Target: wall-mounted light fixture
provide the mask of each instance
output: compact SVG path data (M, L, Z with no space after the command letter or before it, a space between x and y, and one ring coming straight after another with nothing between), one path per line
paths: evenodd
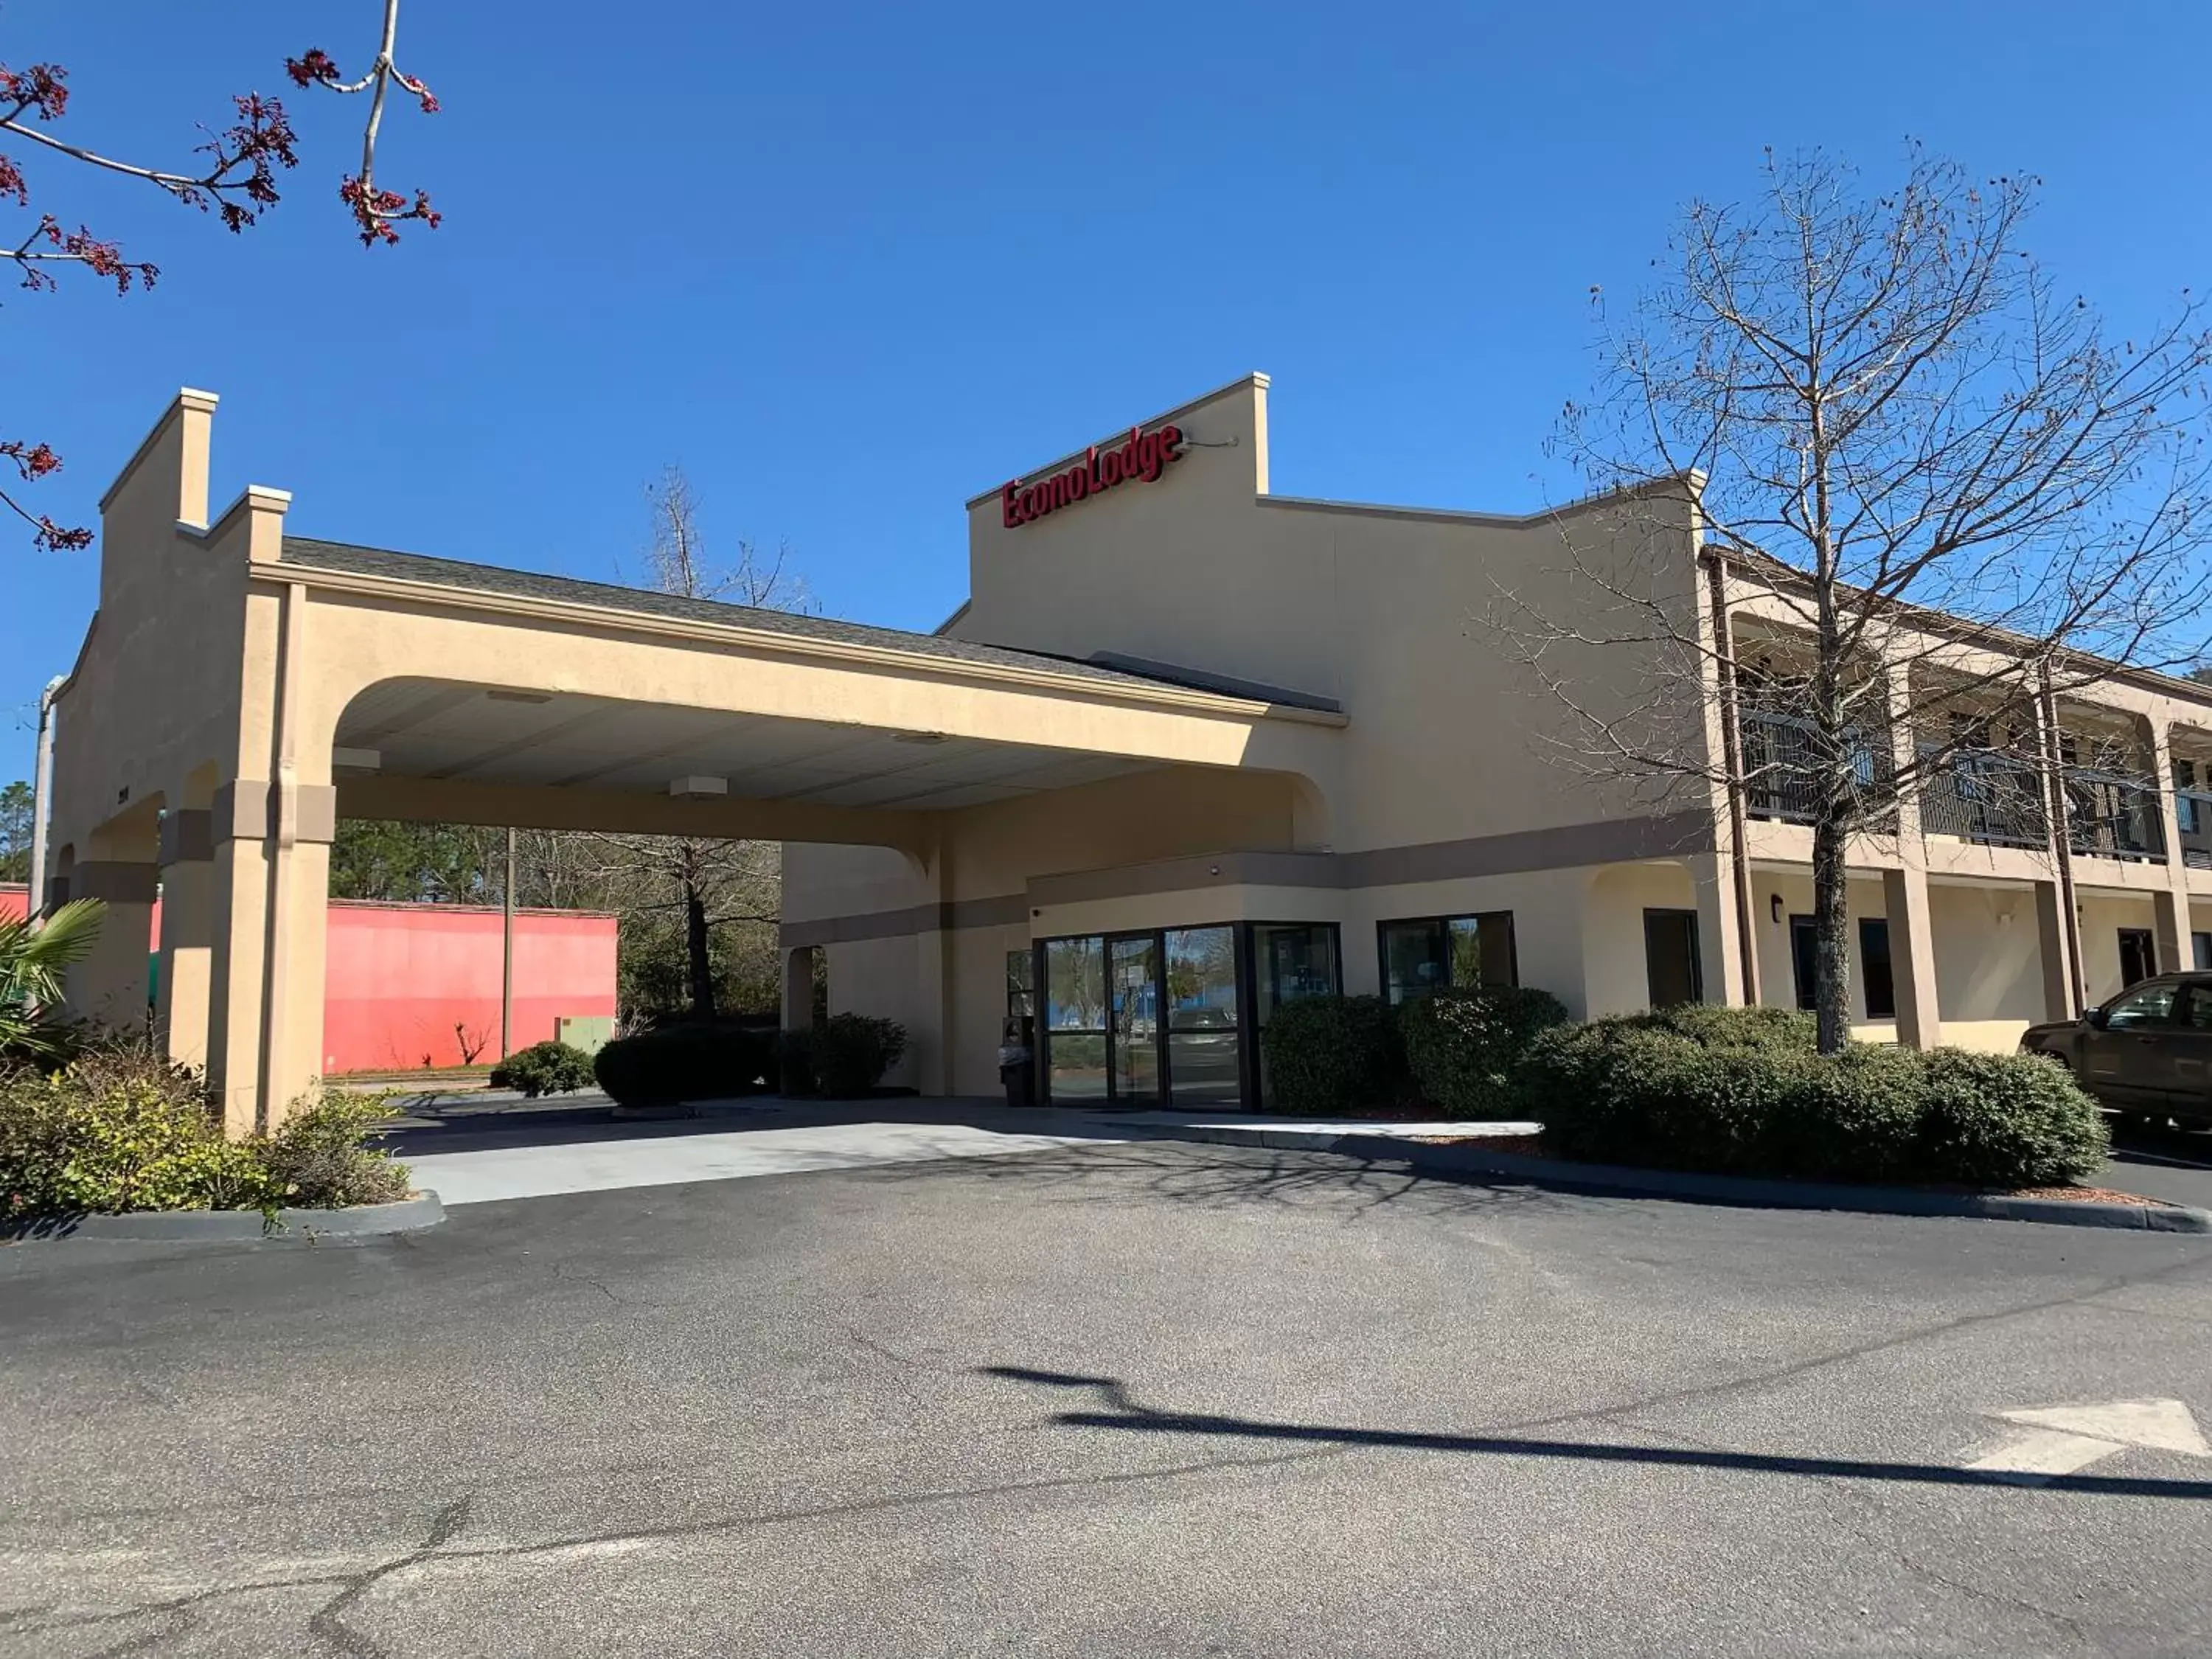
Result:
M1770 915L1771 921L1779 925L1784 921L1784 902L1781 896L1777 893L1771 896L1770 903Z

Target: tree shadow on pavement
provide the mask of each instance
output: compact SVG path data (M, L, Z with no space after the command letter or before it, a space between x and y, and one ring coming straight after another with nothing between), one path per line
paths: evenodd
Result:
M2018 1475L1917 1462L1734 1452L1709 1449L1543 1438L1510 1434L1466 1434L1272 1421L1228 1415L1170 1411L1143 1404L1118 1377L1057 1372L999 1364L977 1368L978 1374L1018 1384L1091 1395L1093 1408L1056 1411L1047 1420L1054 1425L1163 1435L1210 1436L1330 1447L1370 1448L1729 1470L1814 1477L1961 1486L2010 1486L2034 1491L2199 1500L2212 1499L2212 1481L2077 1474L2039 1478L2027 1484Z
M1415 1173L1402 1164L1323 1152L1285 1151L1159 1138L1072 1145L1000 1158L884 1165L869 1173L871 1179L890 1182L940 1176L952 1168L987 1182L1053 1193L1079 1201L1118 1202L1160 1201L1194 1209L1224 1209L1263 1203L1337 1209L1352 1217L1382 1208L1431 1214L1569 1210L1595 1201L1486 1176Z

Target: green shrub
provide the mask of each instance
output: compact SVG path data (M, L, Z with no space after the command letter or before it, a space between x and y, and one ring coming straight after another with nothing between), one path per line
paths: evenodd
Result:
M1923 1109L1918 1154L1929 1180L2006 1187L2054 1185L2081 1180L2101 1167L2109 1152L2109 1130L2102 1114L2063 1067L2036 1054L1986 1054L1939 1048L1926 1055L1926 1097Z
M408 1196L410 1172L380 1146L369 1144L395 1115L388 1097L327 1088L294 1106L274 1134L252 1143L276 1190L276 1202L290 1207L319 1208L394 1202Z
M740 1097L760 1091L772 1067L773 1053L764 1035L737 1025L674 1024L617 1039L605 1045L591 1062L599 1085L618 1105L659 1105Z
M781 1053L783 1092L837 1099L866 1097L906 1051L907 1033L899 1022L847 1012L835 1015L803 1030L783 1033Z
M1567 1021L1565 1007L1548 992L1514 986L1439 991L1407 1000L1397 1011L1397 1025L1411 1079L1425 1101L1451 1117L1494 1118L1510 1109L1517 1097L1513 1073L1522 1056L1538 1033Z
M51 1074L21 1067L0 1081L0 1221L147 1210L261 1207L276 1202L275 1188L252 1143L228 1140L198 1077L155 1060L96 1054Z
M1377 996L1328 996L1301 999L1275 1010L1261 1036L1272 1106L1290 1115L1322 1116L1385 1109L1401 1103L1407 1089L1405 1057L1392 1009Z
M566 1043L548 1040L507 1056L491 1070L488 1080L492 1088L518 1090L530 1099L550 1094L571 1092L592 1086L594 1080L592 1056Z
M1547 1142L1564 1156L1589 1160L1780 1178L1955 1184L1998 1188L2077 1180L2100 1167L2106 1146L2101 1114L2062 1069L2033 1056L1995 1056L1854 1044L1835 1057L1814 1053L1807 1018L1778 1011L1707 1009L1613 1018L1546 1031L1531 1044L1516 1075L1522 1110L1544 1122Z
M143 1210L323 1207L395 1200L408 1193L408 1170L364 1142L391 1114L384 1099L329 1091L298 1106L274 1135L229 1139L198 1073L171 1064L148 1043L110 1041L94 1043L67 1067L50 1073L21 1066L0 1075L0 1224Z

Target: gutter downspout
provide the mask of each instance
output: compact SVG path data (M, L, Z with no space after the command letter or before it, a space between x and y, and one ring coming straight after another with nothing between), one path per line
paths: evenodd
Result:
M1722 702L1722 733L1732 848L1731 860L1739 926L1739 951L1747 1006L1759 1006L1762 1000L1754 929L1755 904L1748 856L1747 815L1744 797L1737 678L1726 602L1725 576L1721 558L1708 556L1706 565Z
M53 750L56 715L55 702L67 678L58 675L48 681L40 696L34 775L34 793L30 866L27 873L28 919L34 927L42 919L48 907L49 886L47 870L50 816L52 809Z

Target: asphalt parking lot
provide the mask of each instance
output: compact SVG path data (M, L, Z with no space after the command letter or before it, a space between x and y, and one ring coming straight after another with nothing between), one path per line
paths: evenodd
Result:
M1324 1156L1136 1141L469 1205L433 1232L360 1244L179 1250L43 1245L0 1251L1 1655L1089 1654L2190 1654L2211 1649L2212 1462L2175 1438L2173 1409L2212 1425L2212 1239L1984 1222L1772 1213L1421 1180ZM2027 1486L1966 1468L2050 1435L2000 1413L2153 1400L2168 1444L2088 1443L2074 1474Z

